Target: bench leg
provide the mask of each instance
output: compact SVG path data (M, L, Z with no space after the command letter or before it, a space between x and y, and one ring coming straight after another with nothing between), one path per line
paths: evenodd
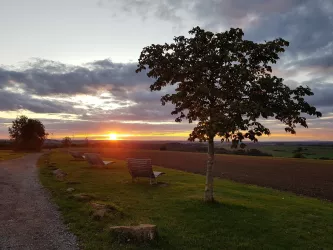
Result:
M152 179L151 177L150 179L150 185L152 185L153 184ZM157 184L157 180L158 179L154 178L155 182L154 180L154 184Z

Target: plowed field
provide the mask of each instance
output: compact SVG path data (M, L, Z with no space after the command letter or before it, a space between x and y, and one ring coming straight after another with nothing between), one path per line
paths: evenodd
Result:
M253 184L296 193L296 194L316 197L333 201L333 161L302 159L276 158L272 157L256 157L228 155L216 155L216 164L213 172L216 177L228 179L244 183ZM197 153L162 151L152 151L124 149L106 149L99 152L105 157L109 157L122 160L130 157L137 158L151 158L154 165L156 165L205 175L207 154Z

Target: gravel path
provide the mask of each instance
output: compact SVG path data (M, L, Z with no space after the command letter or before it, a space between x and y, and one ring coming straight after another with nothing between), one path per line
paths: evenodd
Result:
M56 206L52 204L49 198L49 194L43 189L38 179L38 170L35 163L42 154L30 154L25 157L8 161L0 162L0 250L11 249L26 249L37 250L41 249L45 250L54 249L61 250L78 249L75 236L68 232L64 224L62 223L61 218Z

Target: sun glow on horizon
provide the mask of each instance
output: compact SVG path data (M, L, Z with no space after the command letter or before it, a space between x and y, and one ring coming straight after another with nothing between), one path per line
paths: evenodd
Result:
M113 133L112 132L109 136L109 140L117 140L117 134Z

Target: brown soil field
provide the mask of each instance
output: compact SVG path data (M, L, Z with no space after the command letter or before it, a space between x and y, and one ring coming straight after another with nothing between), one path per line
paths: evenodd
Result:
M289 191L297 194L325 199L333 201L333 161L329 161L305 159L279 158L275 157L262 157L248 156L226 155L215 155L215 166L213 171L215 177L233 180L238 182L273 188L278 190ZM130 157L137 158L148 158L152 159L153 164L167 168L171 168L194 173L205 174L206 168L207 154L201 153L148 150L138 150L118 148L99 150L102 156L123 160Z

